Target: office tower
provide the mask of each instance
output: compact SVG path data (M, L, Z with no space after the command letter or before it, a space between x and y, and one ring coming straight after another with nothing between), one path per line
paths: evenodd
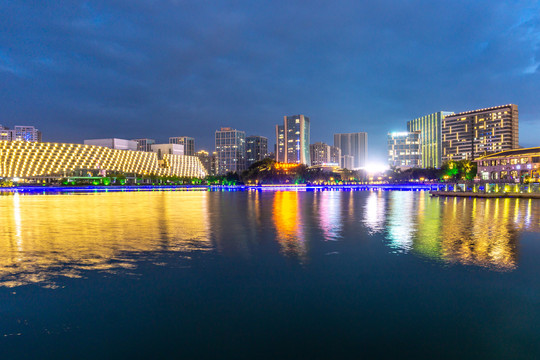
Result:
M253 136L246 137L246 155L247 167L251 166L254 163L262 160L268 156L268 139L263 136Z
M106 138L104 139L90 139L84 140L84 144L87 145L99 146L117 150L128 150L137 151L137 142L132 140L121 139L115 138Z
M387 137L388 161L389 165L393 166L417 168L421 166L422 159L421 156L421 131L409 132L389 133Z
M474 160L479 157L489 154L502 151L516 149L519 147L518 108L516 104L509 104L459 113L447 116L442 121L442 133L443 149L442 158L443 162L451 160Z
M131 140L137 142L137 151L140 151L151 152L151 145L155 144L156 143L154 139L140 138L142 139L133 139Z
M169 140L169 144L175 144L184 145L184 154L190 156L194 156L195 154L195 142L194 138L190 137L182 136L184 137L170 137Z
M213 151L211 157L211 166L210 171L212 175L217 175L219 170L219 157L217 152L215 151Z
M313 166L326 164L330 163L330 146L322 142L318 142L310 145L310 149L311 165Z
M198 157L206 171L208 175L215 175L215 166L213 166L212 162L213 156L208 153L208 152L204 150L199 150L201 151L196 152L196 156Z
M453 112L444 111L440 111L407 122L407 128L408 132L415 132L420 131L421 151L421 162L420 167L425 168L440 168L442 164L442 120L447 116L453 114Z
M227 127L225 127L215 132L215 148L217 153L218 165L217 174L225 174L228 172L240 172L245 170L245 132Z
M0 140L11 141L41 142L42 135L40 131L33 126L22 126L18 125L13 128L15 129L10 129L1 125L0 126Z
M196 152L196 155L200 160L206 170L208 175L216 175L218 170L219 164L218 159L217 152L214 152L211 154L204 150L203 150Z
M353 156L353 165L352 169L358 169L363 168L367 165L368 143L368 137L366 132L360 132L356 133L348 133L334 134L334 146L341 149L341 156ZM345 165L342 161L341 167L351 169L343 165Z
M310 118L303 115L294 115L292 116L284 116L284 125L276 125L276 162L293 163L311 165L310 154L310 150L309 146L310 142Z
M333 146L330 146L330 164L338 166L340 166L341 162L341 149L337 147Z

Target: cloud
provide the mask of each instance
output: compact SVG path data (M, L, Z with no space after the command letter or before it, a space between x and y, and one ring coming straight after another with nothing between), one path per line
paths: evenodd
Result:
M90 2L4 2L0 7L0 42L10 53L0 53L0 79L5 85L0 90L0 107L5 110L2 123L25 121L39 126L48 140L80 141L86 137L111 136L165 138L178 135L193 135L201 147L212 147L214 129L227 125L273 138L273 127L285 114L304 113L312 118L312 139L332 142L332 132L367 130L370 134L370 153L384 160L385 132L405 127L406 120L439 110L459 111L511 102L518 103L523 126L538 119L540 110L536 97L540 89L539 72L539 6L537 2L471 1L387 1L367 2L349 1L327 2L272 1L200 2L176 1L151 2L138 0L128 2L107 0Z

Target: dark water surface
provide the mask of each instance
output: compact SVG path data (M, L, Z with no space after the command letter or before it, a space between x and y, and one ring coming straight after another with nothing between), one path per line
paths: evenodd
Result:
M540 359L540 200L431 198L426 192L370 192L352 191L286 192L200 192L156 192L31 196L0 196L0 359L188 358L311 359L327 358Z

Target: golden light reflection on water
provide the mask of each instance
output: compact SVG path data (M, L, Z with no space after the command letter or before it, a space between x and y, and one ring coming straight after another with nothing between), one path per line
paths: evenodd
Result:
M274 193L273 206L273 220L277 236L277 240L280 244L282 253L286 255L292 255L296 256L300 259L305 259L307 252L307 246L303 231L302 214L299 203L299 193L295 191L278 191Z
M193 251L211 249L207 204L208 192L158 193L149 192L136 194L118 193L84 195L36 196L0 196L0 213L2 217L2 232L0 236L0 286L14 286L33 283L55 287L54 278L58 276L81 277L81 270L102 270L113 271L118 268L134 268L132 254L139 253L143 259L150 252L161 251L176 251L188 254Z
M172 251L187 259L192 251L214 250L227 256L251 257L263 237L268 234L277 244L282 255L294 257L303 263L309 259L310 242L328 240L354 242L358 239L367 239L370 235L383 234L393 252L414 254L437 261L475 265L501 270L512 270L518 265L518 245L520 233L524 231L540 232L540 200L508 199L433 198L424 192L331 192L307 193L280 191L273 193L146 192L77 195L21 196L0 196L0 214L2 218L2 231L0 235L0 286L15 286L34 283L54 287L57 276L81 277L84 270L114 271L135 268L138 260L158 261L160 251Z
M389 204L388 219L386 219L387 236L391 247L399 249L404 252L410 252L430 258L452 263L481 266L501 270L512 270L517 266L519 233L523 231L540 231L539 217L540 213L540 203L529 200L509 199L433 198L426 193L394 192L389 194Z

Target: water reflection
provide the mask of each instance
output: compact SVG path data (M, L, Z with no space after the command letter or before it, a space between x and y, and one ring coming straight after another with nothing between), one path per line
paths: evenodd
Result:
M426 257L446 262L480 266L501 270L513 270L517 265L517 258L519 235L521 231L540 231L540 225L535 214L540 214L540 205L539 201L512 199L433 198L422 192L393 192L386 195L388 203L385 208L385 199L371 195L368 199L364 221L369 231L380 231L382 221L385 225L385 233L389 246L402 252L409 252ZM369 214L370 210L379 214L375 217L373 213ZM379 211L382 206L384 211Z
M385 218L385 207L386 199L385 194L381 191L374 191L369 193L364 209L364 215L363 222L367 229L368 229L368 233L373 234L380 232L384 230Z
M393 252L408 253L435 261L487 267L491 269L510 270L518 266L519 237L522 231L540 232L540 200L500 199L433 198L424 192L310 192L280 191L273 193L246 192L230 193L196 192L156 192L94 194L88 195L0 196L0 213L3 221L0 236L0 286L14 286L34 283L54 287L56 276L81 277L84 270L116 271L120 269L134 269L139 259L162 263L160 252L174 252L187 262L194 251L214 250L225 256L251 257L260 255L257 249L264 248L266 256L279 252L302 263L319 254L333 253L339 246L340 255L355 246L361 246L367 242L358 240L385 238L385 243ZM336 245L327 241L341 241Z
M188 255L193 251L212 249L206 207L208 192L191 192L187 193L140 193L135 196L123 193L67 196L0 196L0 211L3 221L0 239L0 285L11 286L33 283L55 287L54 278L58 276L80 277L82 270L102 270L113 271L118 268L134 268L133 254L137 253L141 259L149 258L154 251L178 251Z
M277 236L277 240L280 245L283 254L296 256L301 259L305 259L307 252L307 246L303 231L303 223L302 212L299 203L299 193L295 191L278 191L274 193L273 206L273 220Z
M323 191L316 193L315 199L318 206L316 206L317 213L321 230L322 230L324 239L328 241L335 241L341 238L342 225L341 213L343 206L341 202L344 193L341 191Z
M413 216L415 197L410 196L409 192L397 191L390 193L389 212L387 228L388 230L388 236L390 240L390 246L399 251L406 252L412 249L413 243L413 238L415 226L415 220Z

